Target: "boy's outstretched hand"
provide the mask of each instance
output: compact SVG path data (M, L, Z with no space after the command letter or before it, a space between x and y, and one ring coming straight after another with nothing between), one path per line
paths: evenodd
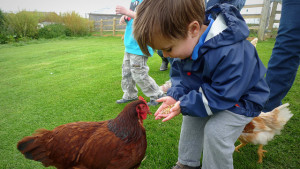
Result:
M155 101L159 102L163 102L162 104L155 113L155 120L161 119L164 118L162 121L164 122L167 121L180 114L181 111L180 106L180 101L175 102L177 101L176 100L169 96L165 97L163 97ZM170 113L168 114L162 114L161 111L171 105L173 105L174 103L174 106L170 109Z

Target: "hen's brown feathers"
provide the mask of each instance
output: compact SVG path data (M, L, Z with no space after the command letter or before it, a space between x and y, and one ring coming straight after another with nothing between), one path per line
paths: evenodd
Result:
M132 104L128 104L124 109L116 118L109 121L108 124L108 129L114 133L118 137L122 139L123 141L128 142L134 142L138 140L145 133L139 128L143 127L136 121L140 121L143 119L140 119L137 113L137 108L140 103L141 102L136 102L134 105L134 101Z
M110 168L120 168L120 166L127 166L128 164L135 163L142 160L145 154L146 148L147 142L146 144L146 139L145 130L143 130L144 134L140 138L138 142L125 142L110 131L109 131L107 127L102 127L104 128L100 128L95 132L98 134L92 135L80 151L77 161L86 161L88 168L99 168L99 166L110 166ZM95 147L97 147L97 151L95 151ZM125 159L127 160L120 160ZM138 157L138 159L135 158Z
M69 168L73 167L78 168L87 168L91 169L95 168L99 169L103 168L137 168L140 164L145 154L146 148L147 146L145 130L141 122L144 118L144 114L148 112L149 108L145 102L141 100L138 100L127 105L121 113L114 119L108 121L98 122L78 122L70 123L59 126L52 130L41 129L36 131L32 136L25 137L18 143L17 147L20 152L24 154L26 158L42 162L44 166L54 166L58 168Z
M243 133L253 133L255 127L253 123L254 122L249 122L251 123L248 123L245 127L243 131Z
M70 123L63 125L59 126L51 131L50 130L42 129L37 130L36 133L31 136L24 137L17 145L18 149L24 154L26 158L42 162L44 166L48 166L53 165L59 168L66 168L63 166L68 166L73 164L79 152L79 151L88 139L95 131L95 130L103 125L103 124L108 122L76 122L74 123Z

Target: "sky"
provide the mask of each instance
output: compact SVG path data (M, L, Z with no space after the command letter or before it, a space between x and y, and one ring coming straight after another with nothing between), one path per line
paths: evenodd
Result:
M95 13L93 12L102 13L108 13L112 14L115 13L115 8L117 5L121 5L129 8L130 2L130 0L0 0L0 9L4 12L16 12L24 10L28 11L51 12L62 13L66 12L70 12L74 11L78 13L83 17L88 17L88 13Z
M0 0L0 9L4 12L13 12L15 13L24 10L28 11L51 12L61 13L74 11L78 13L83 17L88 18L88 13L92 13L115 14L115 8L118 4L129 8L130 2L132 0ZM245 4L253 4L262 3L263 0L247 0ZM246 13L248 12L252 13L253 8L250 10L242 10L242 13Z

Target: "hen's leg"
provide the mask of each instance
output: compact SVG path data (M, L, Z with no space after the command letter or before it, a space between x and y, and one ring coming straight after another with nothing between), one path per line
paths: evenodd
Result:
M259 160L258 158L258 163L262 163L262 160L264 156L265 158L264 152L268 152L267 151L262 149L264 147L262 146L264 145L260 144L257 152L258 154Z
M248 143L243 141L239 139L237 140L239 140L241 144L235 147L235 151L238 152L239 152L239 149L243 147Z

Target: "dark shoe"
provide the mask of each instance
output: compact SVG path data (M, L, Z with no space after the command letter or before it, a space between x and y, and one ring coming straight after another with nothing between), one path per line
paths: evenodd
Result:
M159 102L157 102L154 100L149 100L151 101L146 104L149 106L155 106L159 104Z
M178 162L177 161L176 165L171 168L172 169L201 169L201 167L200 166L196 167L192 167L185 165L182 164Z
M160 68L160 71L164 71L168 69L168 62L163 60Z
M120 104L129 102L133 101L138 100L138 98L130 99L129 100L125 99L122 98L122 99L116 101L117 104Z
M150 99L150 102L147 103L148 106L155 106L159 104L161 102L156 102L156 98L154 101L154 99ZM158 99L162 97L165 97L166 95L167 94L163 94L159 96L158 96L157 100Z

